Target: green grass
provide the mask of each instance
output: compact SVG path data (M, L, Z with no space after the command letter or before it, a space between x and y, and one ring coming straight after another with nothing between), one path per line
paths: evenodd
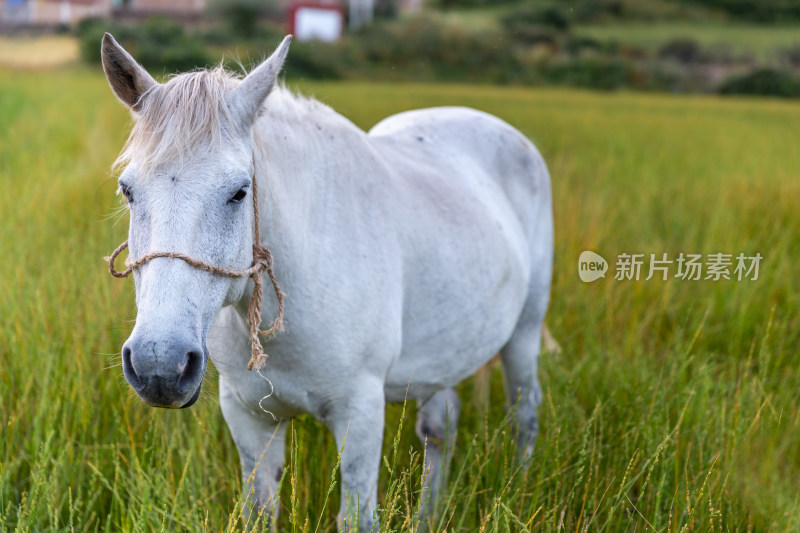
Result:
M565 351L542 357L540 371L544 391L540 438L531 469L523 473L514 464L511 432L504 417L501 370L495 361L459 387L464 406L446 502L440 509L436 529L451 531L628 531L796 530L800 489L800 364L800 298L797 200L800 196L799 105L785 102L445 86L340 83L302 86L365 128L390 113L413 107L447 104L472 105L504 117L531 137L545 155L553 176L557 237L553 300L548 322ZM111 279L101 259L125 237L127 220L116 221L115 181L107 171L124 139L129 118L95 71L0 74L0 317L0 531L238 530L239 462L217 405L215 375L207 375L204 398L189 411L149 410L133 397L116 362L135 315L132 283ZM338 452L333 439L314 421L303 416L292 423L282 495L281 531L333 531L338 503L338 484L325 505ZM623 252L761 253L764 257L758 281L614 281L614 257ZM419 446L413 433L414 405L389 407L380 488L384 531L406 531L419 486ZM587 285L577 279L577 257L583 249L594 249L612 262L608 278Z
M590 37L603 42L616 42L641 48L649 52L654 52L671 40L688 38L694 40L705 49L713 48L727 50L736 56L750 56L762 63L768 63L775 60L781 50L800 46L800 27L794 25L776 26L705 21L696 23L688 22L663 22L649 23L645 22L613 23L577 26L573 31L576 35Z

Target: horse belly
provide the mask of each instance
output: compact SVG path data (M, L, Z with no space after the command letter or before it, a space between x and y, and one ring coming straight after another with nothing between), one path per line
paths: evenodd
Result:
M386 396L391 401L403 400L408 390L409 397L423 398L444 387L453 386L473 373L497 352L509 339L517 323L526 299L530 277L529 247L518 219L499 196L496 202L481 202L479 210L461 206L459 220L442 220L439 227L449 230L446 235L440 235L406 270L407 284L404 303L402 349L398 360L390 367L386 383Z

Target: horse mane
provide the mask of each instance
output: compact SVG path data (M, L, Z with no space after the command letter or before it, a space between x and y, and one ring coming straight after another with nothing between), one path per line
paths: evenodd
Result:
M225 94L237 86L244 77L219 66L212 69L204 69L175 75L165 83L156 85L142 95L131 132L120 154L112 167L118 171L135 159L141 174L147 174L159 164L176 161L182 166L184 156L208 144L214 149L224 144L226 132L233 132L233 119L224 101ZM268 98L283 115L287 114L301 117L327 107L315 100L296 95L281 85L276 87Z

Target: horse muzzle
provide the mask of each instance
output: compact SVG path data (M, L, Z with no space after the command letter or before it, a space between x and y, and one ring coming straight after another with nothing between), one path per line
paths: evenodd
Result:
M203 344L177 335L162 339L149 338L134 333L123 346L122 355L122 365L125 378L143 402L153 407L172 408L184 408L193 405L199 397L208 358L208 353Z

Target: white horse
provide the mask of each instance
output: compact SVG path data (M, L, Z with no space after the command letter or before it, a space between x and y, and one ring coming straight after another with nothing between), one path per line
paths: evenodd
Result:
M138 319L121 352L125 377L146 405L186 408L197 400L209 356L219 370L221 408L239 452L249 507L274 514L283 462L286 419L308 412L329 428L343 449L341 459L342 501L339 517L340 529L369 531L376 523L377 486L386 403L414 399L419 403L416 432L426 445L425 463L428 473L423 494L430 508L438 493L460 406L453 388L500 351L510 404L515 406L521 457L530 455L537 431L537 409L541 396L537 376L537 361L551 281L553 254L552 202L549 176L543 159L526 137L498 118L467 108L440 108L405 112L386 119L366 133L328 107L274 86L289 47L289 36L270 57L241 81L220 69L183 73L160 85L109 35L102 40L103 66L114 94L131 109L136 122L121 158L120 189L130 204L129 257L160 251L179 252L219 266L245 270L252 264L253 200L259 203L263 241L273 252L277 277L286 294L285 329L264 344L269 357L262 371L274 387L246 366L251 352L245 315L254 284L250 279L221 277L172 258L156 258L134 270ZM262 314L268 320L275 315L278 299L267 289ZM252 198L253 179L257 180L259 197Z

